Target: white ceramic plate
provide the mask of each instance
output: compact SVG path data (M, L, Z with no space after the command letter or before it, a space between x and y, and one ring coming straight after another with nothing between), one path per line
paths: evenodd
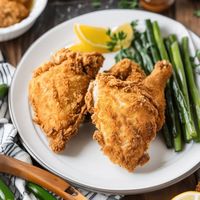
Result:
M107 10L86 14L63 23L48 32L35 42L26 53L18 66L14 77L12 83L9 96L9 101L12 119L17 128L25 146L31 155L42 165L46 168L64 178L76 184L98 191L127 194L142 193L158 189L174 183L190 174L197 168L200 161L200 144L191 143L187 145L184 151L180 153L176 153L172 150L167 150L161 137L158 136L152 144L149 151L151 159L145 166L137 168L134 173L130 173L109 161L107 157L103 155L97 143L91 139L95 128L91 123L84 123L80 128L78 135L71 140L62 154L56 155L49 149L47 140L39 127L32 122L32 113L28 101L28 83L31 78L33 70L42 63L49 59L50 55L62 47L69 45L76 39L73 30L73 23L82 23L100 26L114 27L123 23L138 19L142 21L147 18L159 21L163 36L167 35L171 33L175 33L179 36L188 35L187 30L179 23L163 16L143 11L125 10ZM102 70L108 69L114 62L112 54L106 56L106 61ZM200 41L198 37L191 33L191 37L197 47L200 48ZM145 26L140 22L139 26L142 30ZM191 44L190 48L193 53L194 48Z

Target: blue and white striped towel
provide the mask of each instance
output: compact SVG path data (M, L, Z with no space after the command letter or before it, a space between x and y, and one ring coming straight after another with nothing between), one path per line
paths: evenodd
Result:
M6 97L2 100L0 100L0 154L4 154L15 158L28 163L32 163L30 155L22 149L19 145L17 130L11 122L9 114L7 97ZM36 199L33 195L28 193L25 188L26 182L23 180L19 178L8 175L2 174L0 174L0 176L10 188L13 192L15 195L15 199L18 200L36 200ZM5 62L1 63L0 64L0 84L3 83L10 85L13 74L14 74L15 68L9 64ZM81 189L77 189L90 200L118 200L122 197L118 196L100 194L88 191Z

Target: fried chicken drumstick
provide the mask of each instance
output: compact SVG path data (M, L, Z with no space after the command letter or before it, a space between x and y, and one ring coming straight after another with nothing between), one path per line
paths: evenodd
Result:
M170 63L164 60L156 63L155 68L151 74L146 77L139 65L127 59L124 59L112 67L109 71L98 74L95 81L91 82L86 98L87 107L90 113L92 113L92 120L97 129L92 137L99 143L104 154L108 156L112 162L117 164L125 168L129 171L133 171L138 165L143 165L149 160L149 156L147 152L150 142L155 138L156 134L161 128L165 120L165 102L164 91L166 83L172 73L172 67Z
M34 120L42 128L49 140L51 149L55 152L59 152L63 150L67 141L77 132L79 125L83 119L86 112L86 106L84 100L90 81L95 78L95 77L103 63L104 59L102 55L98 53L79 53L71 52L69 49L63 48L54 55L49 62L42 65L34 71L32 80L30 81L29 88L29 99L35 113Z

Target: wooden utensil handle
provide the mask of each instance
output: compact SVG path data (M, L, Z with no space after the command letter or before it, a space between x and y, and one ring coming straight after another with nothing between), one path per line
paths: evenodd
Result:
M34 166L18 160L4 155L0 155L0 172L6 173L19 177L37 184L55 193L66 200L86 200L86 198L75 189L66 182L60 178L50 173L49 172Z

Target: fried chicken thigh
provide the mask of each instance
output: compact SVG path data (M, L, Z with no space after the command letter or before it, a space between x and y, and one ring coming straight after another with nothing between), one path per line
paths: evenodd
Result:
M160 130L165 120L165 104L164 91L166 83L172 73L172 68L171 64L164 60L156 63L155 68L151 74L146 77L139 65L127 59L124 59L112 67L109 71L98 74L95 81L91 82L86 97L85 97L88 110L92 115L92 121L96 126L97 129L92 137L99 143L104 154L108 156L112 162L117 164L125 168L129 171L133 171L137 166L145 164L150 159L147 151L151 141L155 138L156 132Z
M104 59L102 55L98 53L78 53L72 52L68 49L63 48L54 55L49 62L45 63L34 71L32 80L30 81L29 88L29 99L35 113L34 120L42 128L49 140L51 149L55 152L59 152L63 150L67 141L77 132L79 125L83 119L86 112L86 106L84 100L90 81L95 78L95 77L103 63Z

